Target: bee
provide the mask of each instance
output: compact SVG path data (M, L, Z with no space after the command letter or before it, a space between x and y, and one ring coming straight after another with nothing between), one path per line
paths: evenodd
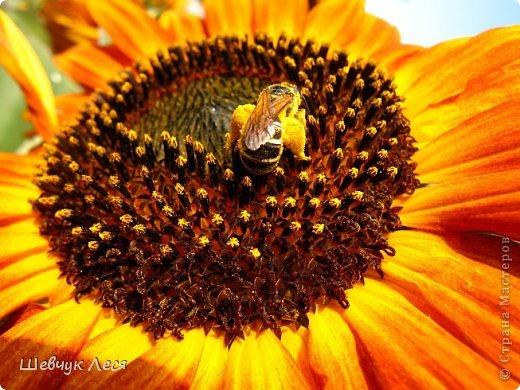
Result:
M302 101L297 87L291 84L283 83L270 85L260 93L256 106L252 104L239 105L234 111L231 120L231 127L227 142L228 149L238 148L240 159L244 167L251 173L257 175L264 175L274 170L279 163L284 147L288 149L300 160L308 160L304 153L306 138L306 128L305 109L299 107Z

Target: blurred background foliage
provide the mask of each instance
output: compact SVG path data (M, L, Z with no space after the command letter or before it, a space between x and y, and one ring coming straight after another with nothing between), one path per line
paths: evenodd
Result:
M43 21L39 13L41 5L41 0L7 0L2 4L2 8L14 21L28 39L41 60L50 78L55 94L81 91L79 87L58 70L52 61L52 55L50 45L50 38L47 32ZM0 126L0 152L15 151L24 139L24 134L31 129L31 124L23 120L23 113L27 107L20 88L7 73L4 69L0 67L0 99L1 103Z

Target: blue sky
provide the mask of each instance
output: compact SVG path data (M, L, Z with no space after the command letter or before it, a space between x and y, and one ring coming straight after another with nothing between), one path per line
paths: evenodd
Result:
M520 24L520 0L366 0L366 7L367 11L384 19L399 28L403 42L430 46L441 41L451 38L474 35L493 27Z

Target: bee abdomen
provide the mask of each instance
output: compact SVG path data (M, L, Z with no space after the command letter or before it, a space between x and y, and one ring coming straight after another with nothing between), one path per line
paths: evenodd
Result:
M262 145L256 150L241 149L240 154L240 159L245 168L251 172L257 175L267 174L276 168L280 159L282 152L282 144L278 139L274 139Z

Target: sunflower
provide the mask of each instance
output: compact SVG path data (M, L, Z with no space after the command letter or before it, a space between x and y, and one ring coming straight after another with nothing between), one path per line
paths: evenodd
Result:
M56 57L57 63L85 88L85 94L54 97L42 66L22 34L4 13L0 13L1 62L21 86L28 104L28 116L46 143L28 155L1 154L0 211L0 298L4 320L0 346L0 384L8 388L172 387L177 388L467 388L515 388L518 384L517 313L509 297L517 284L520 195L519 147L520 27L499 28L474 37L445 42L428 49L400 44L397 30L365 12L363 1L324 0L312 6L301 0L283 2L206 1L202 21L175 8L152 19L135 1L86 2L90 24L101 27L110 36L110 46L83 39ZM305 124L305 158L298 158L288 146L269 174L256 175L243 164L243 141L225 143L230 127L242 132L250 117L239 113L260 106L262 93L290 87L295 98L272 122L299 117Z

